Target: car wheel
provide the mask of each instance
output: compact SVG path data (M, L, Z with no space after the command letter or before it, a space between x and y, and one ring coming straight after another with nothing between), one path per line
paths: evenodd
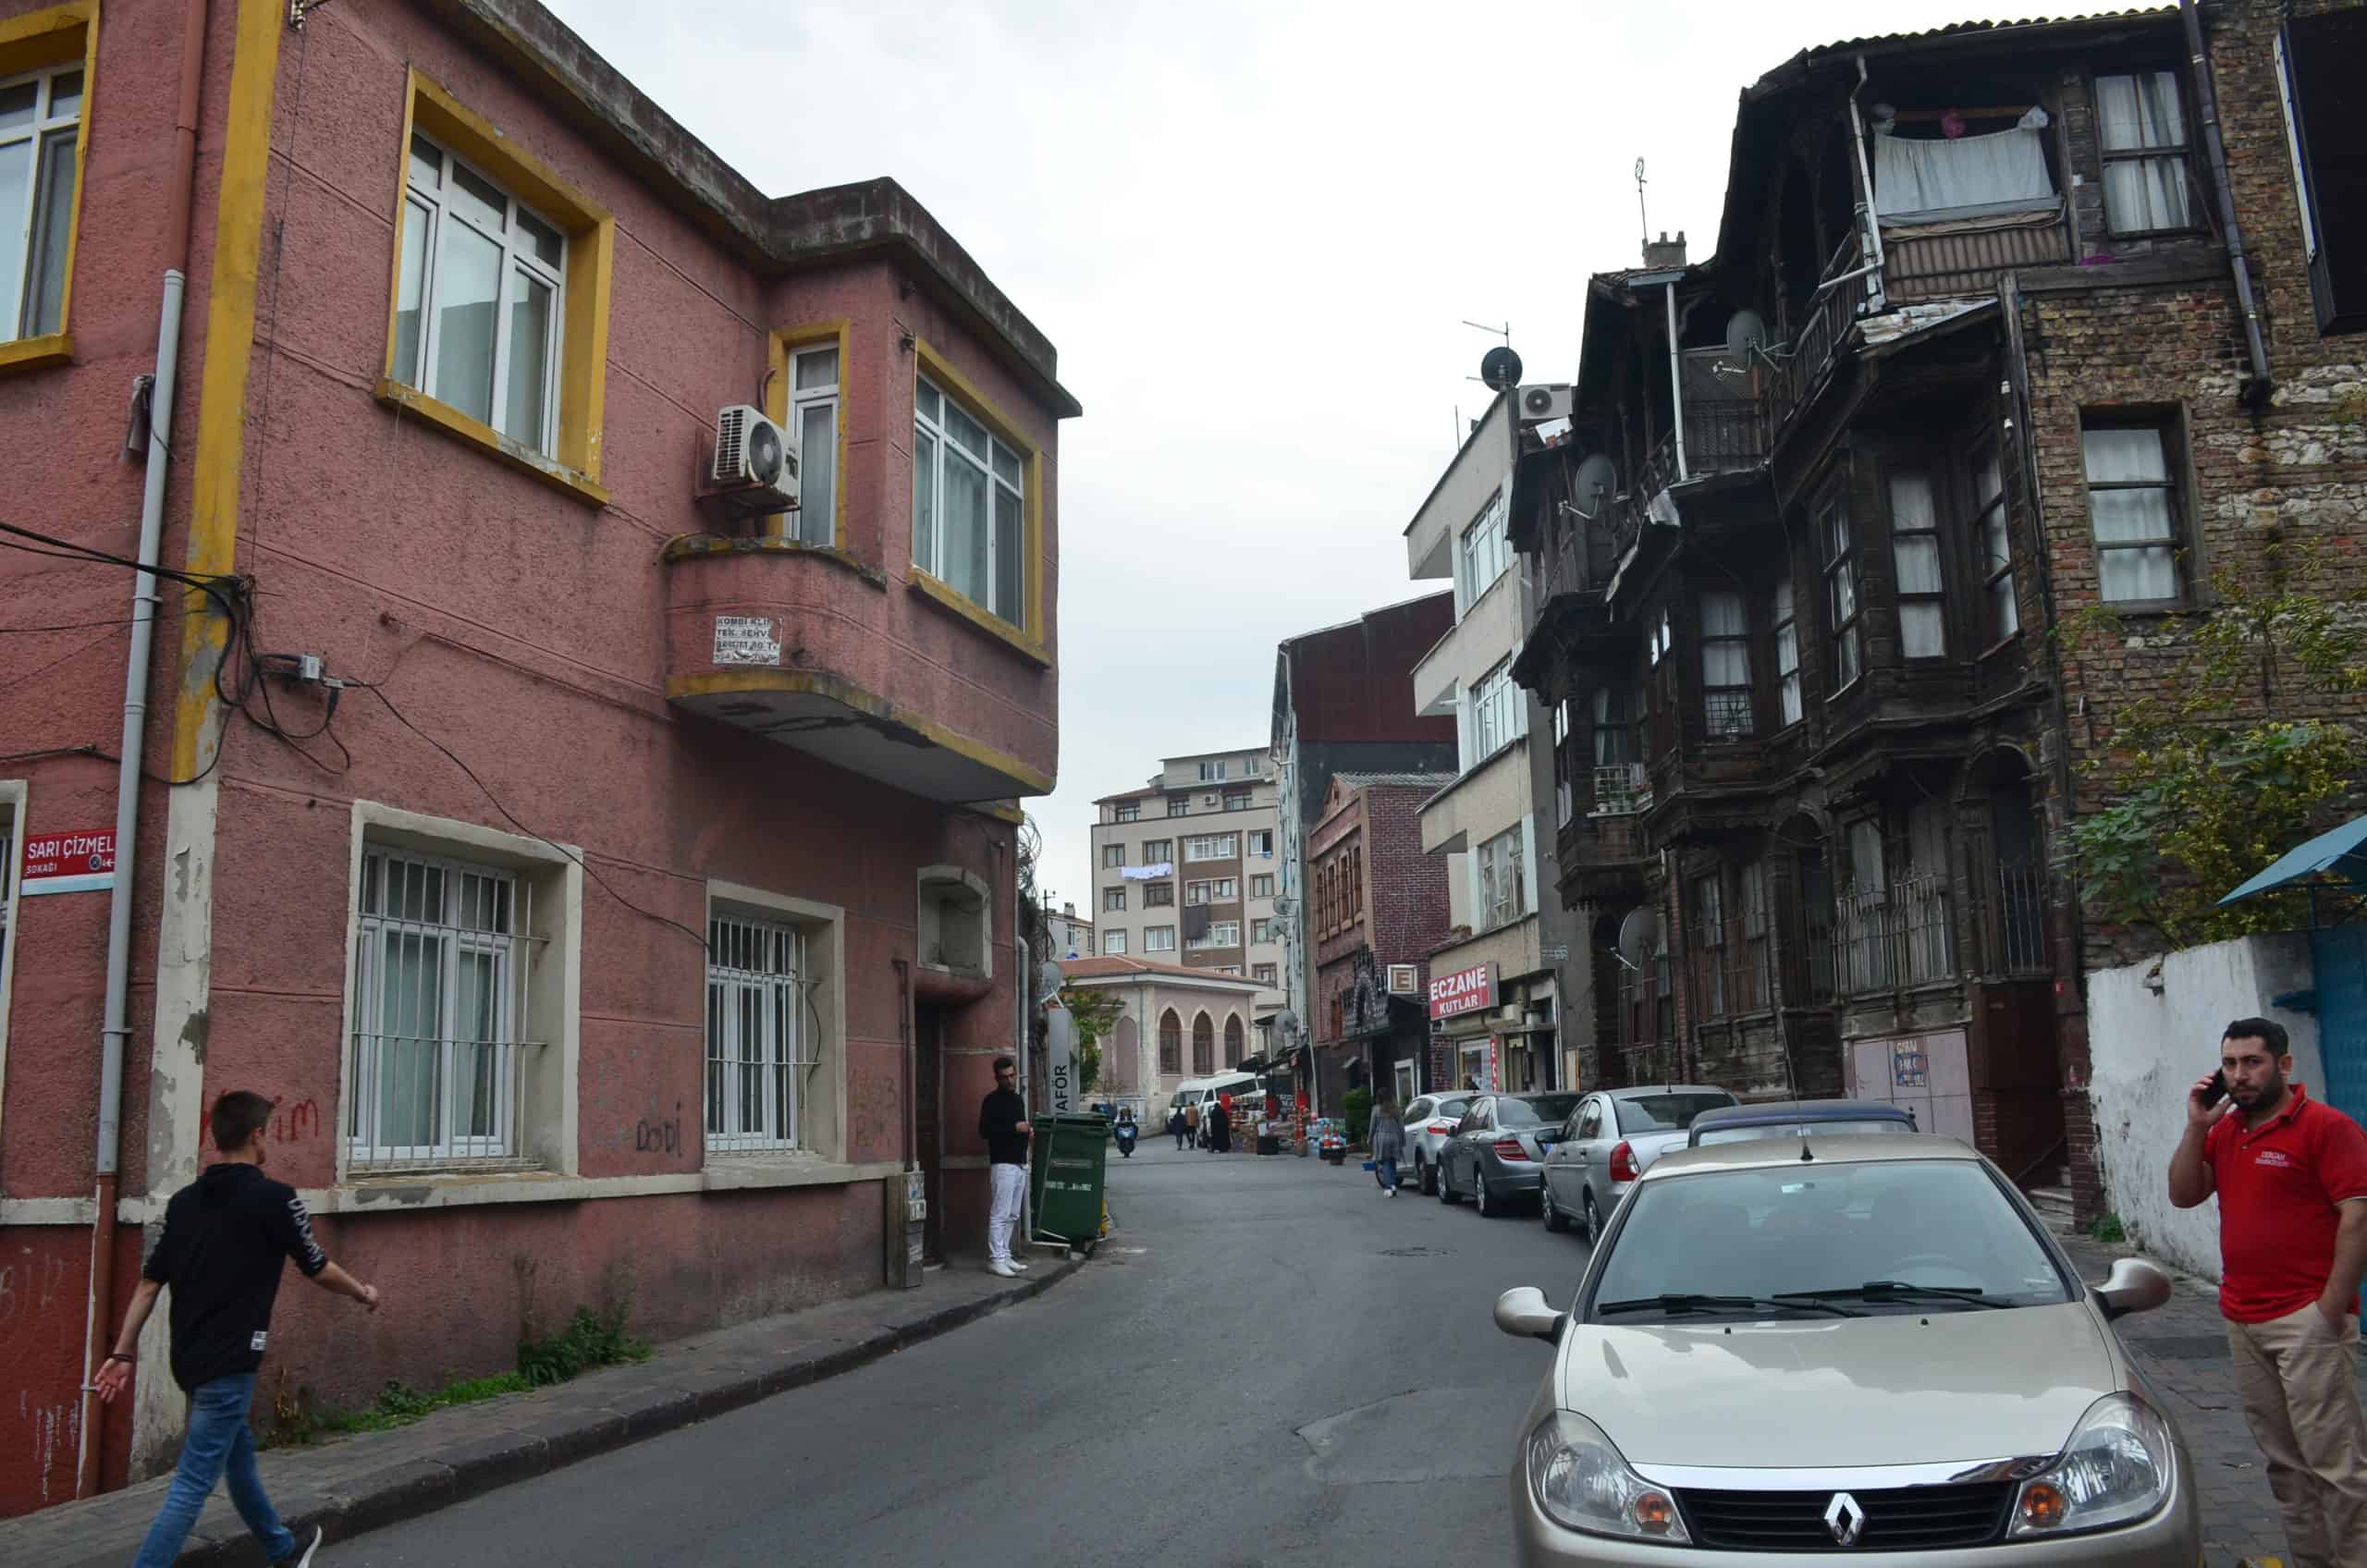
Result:
M1476 1211L1483 1218L1492 1219L1501 1217L1502 1211L1502 1207L1491 1199L1491 1190L1483 1173L1475 1171L1474 1185Z
M1435 1195L1439 1188L1437 1168L1417 1157L1417 1181L1419 1192L1425 1195Z
M1600 1224L1598 1209L1590 1189L1583 1200L1582 1224L1584 1235L1590 1247L1599 1242L1600 1235Z
M1459 1201L1452 1183L1449 1172L1442 1160L1436 1171L1436 1192L1441 1205L1452 1206Z
M1550 1190L1550 1182L1541 1182L1539 1194L1540 1213L1547 1230L1557 1233L1565 1232L1569 1227L1569 1219L1558 1210Z

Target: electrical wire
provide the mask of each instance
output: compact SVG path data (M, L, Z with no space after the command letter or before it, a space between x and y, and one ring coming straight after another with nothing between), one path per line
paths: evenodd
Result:
M707 951L708 944L706 935L678 921L642 907L623 896L597 870L570 850L534 830L511 812L484 780L448 747L409 719L379 686L353 684L371 692L398 722L435 748L463 773L518 831L543 843L582 869L617 902L632 912L681 931Z
M45 633L75 630L132 625L132 618L115 618L107 619L31 626L11 627L0 627L0 635Z

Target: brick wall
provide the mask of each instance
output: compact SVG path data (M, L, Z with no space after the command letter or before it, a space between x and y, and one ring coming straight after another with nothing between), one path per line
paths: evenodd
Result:
M2219 251L2202 252L2205 267L2163 282L2027 295L2024 312L2046 558L2058 619L2096 604L2099 585L2083 468L2082 410L2159 410L2181 426L2187 478L2188 582L2219 570L2266 582L2285 545L2315 544L2321 554L2314 570L2287 578L2314 595L2356 604L2367 600L2367 548L2359 520L2367 513L2367 428L2346 403L2367 395L2367 337L2321 337L2317 331L2274 59L2278 6L2270 0L2238 0L2221 8L2210 40L2233 191L2259 301L2276 392L2265 410L2247 410L2237 396L2248 362L2237 294ZM2065 659L2066 747L2074 771L2112 750L2109 715L2132 696L2168 692L2183 658L2176 626L2157 617L2130 618L2125 641ZM2286 685L2275 706L2280 717L2338 717L2367 724L2367 697L2318 699ZM2086 923L2085 967L2128 962L2149 950L2143 936ZM2131 250L2103 234L2100 196L2081 191L2082 252ZM2076 165L2093 162L2094 130L2086 116L2067 115L2067 138ZM2067 808L2093 809L2104 796L2103 779L2076 778L2077 801L2050 802L2058 832ZM2297 0L2300 14L2338 8L2324 0Z

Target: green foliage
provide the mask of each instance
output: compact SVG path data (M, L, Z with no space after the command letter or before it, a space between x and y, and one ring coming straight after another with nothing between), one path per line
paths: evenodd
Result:
M2114 1213L2107 1213L2099 1217L2092 1225L2091 1234L2099 1243L2116 1244L2128 1242L2128 1233L2119 1217Z
M1374 1097L1370 1089L1360 1088L1348 1091L1342 1098L1346 1139L1352 1145L1364 1144L1369 1130Z
M2117 925L2152 927L2174 948L2292 928L2306 922L2306 894L2269 895L2220 910L2217 899L2324 826L2324 819L2352 788L2363 760L2360 739L2348 725L2330 717L2295 721L2275 717L2310 697L2329 699L2367 691L2367 624L2336 598L2293 585L2291 570L2316 564L2314 548L2270 545L2276 570L2266 586L2223 575L2214 582L2216 604L2206 617L2169 618L2141 639L2177 649L2169 668L2104 717L2110 749L2086 763L2084 771L2108 791L2106 805L2082 815L2070 831L2083 891L2095 913ZM2131 631L2107 607L2095 606L2066 619L2056 632L2075 657L2131 638Z
M311 1405L309 1387L290 1392L284 1386L274 1395L272 1422L262 1447L305 1445L321 1438L387 1430L409 1425L436 1411L526 1390L531 1385L522 1375L513 1372L455 1382L435 1392L418 1392L397 1379L386 1381L374 1403L354 1411L323 1410Z
M1101 1042L1110 1035L1124 1008L1123 999L1115 994L1063 986L1059 1002L1070 1014L1076 1029L1079 1069L1078 1095L1088 1094L1098 1085L1103 1056Z
M532 1388L565 1381L589 1370L619 1363L646 1361L652 1353L648 1344L626 1333L624 1309L616 1306L595 1314L589 1306L579 1306L566 1327L552 1335L522 1341L518 1348L518 1375Z

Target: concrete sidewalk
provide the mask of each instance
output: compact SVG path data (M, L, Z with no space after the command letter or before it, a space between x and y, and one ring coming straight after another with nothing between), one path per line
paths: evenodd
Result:
M2267 1485L2263 1463L2247 1425L2233 1379L2233 1364L2213 1283L2172 1270L2176 1290L2172 1302L2154 1311L2125 1317L2115 1326L2166 1403L2188 1445L2198 1474L2208 1568L2225 1568L2241 1559L2290 1561L2279 1512ZM2141 1254L2141 1247L2103 1244L2077 1236L2063 1239L2087 1280L2101 1282L2115 1257ZM2361 1366L2362 1395L2367 1395L2367 1366Z
M333 1543L854 1368L1040 1293L1084 1266L1043 1256L1024 1278L1007 1280L986 1273L975 1260L958 1260L912 1292L882 1292L666 1343L647 1363L602 1369L562 1385L442 1411L403 1428L265 1452L260 1461L264 1482L288 1527L306 1539L316 1524ZM160 1506L169 1476L0 1524L0 1562L58 1568L120 1568L131 1560ZM261 1565L263 1555L218 1486L178 1562Z

